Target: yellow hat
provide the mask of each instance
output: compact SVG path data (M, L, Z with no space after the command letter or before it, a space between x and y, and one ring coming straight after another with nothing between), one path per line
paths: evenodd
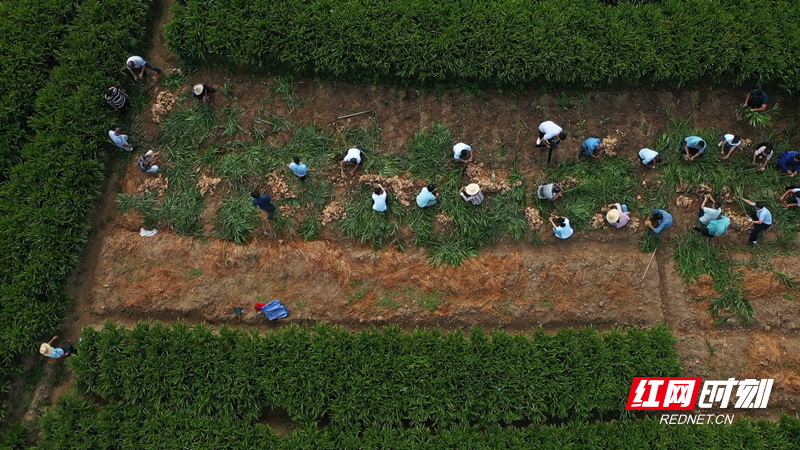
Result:
M42 343L39 350L41 354L45 356L49 356L53 352L53 348L47 343Z
M469 196L476 195L479 191L480 193L480 188L478 184L474 183L470 183L472 184L467 185L465 189L465 191Z
M609 223L615 223L619 221L620 215L619 211L616 208L609 210L606 215L606 218Z
M201 95L204 90L204 86L201 84L197 84L193 86L193 91L195 95Z

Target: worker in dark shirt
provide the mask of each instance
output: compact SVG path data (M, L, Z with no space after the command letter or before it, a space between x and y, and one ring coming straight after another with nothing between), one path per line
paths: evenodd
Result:
M253 197L252 203L254 206L258 206L261 210L268 212L268 220L274 220L274 216L276 208L274 204L272 204L270 196L266 194L262 195L257 191L251 192L251 197Z

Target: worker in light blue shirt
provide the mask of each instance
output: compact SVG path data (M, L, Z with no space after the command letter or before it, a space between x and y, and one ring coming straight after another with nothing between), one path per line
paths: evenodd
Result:
M684 159L691 161L702 155L705 150L706 146L706 142L701 138L697 136L690 136L685 138L681 145L680 150L683 155L684 155Z
M772 216L770 211L765 206L764 202L754 202L742 197L742 200L746 203L756 208L755 220L748 218L748 222L754 223L754 227L751 233L747 245L753 245L757 244L758 234L766 230L772 225Z
M706 229L696 226L692 229L697 231L707 237L714 238L723 234L731 225L730 219L726 216L722 216L717 219L709 222Z
M673 222L672 217L669 213L664 210L658 209L654 209L650 214L646 222L647 226L652 229L654 233L658 234L672 226Z
M421 191L416 198L416 201L419 207L422 208L430 207L436 204L439 193L437 192L434 184L431 184L426 187L423 187Z
M305 181L310 170L307 165L301 162L299 156L293 156L293 162L289 163L286 167L290 169L296 176L300 178L301 181Z
M569 220L565 217L551 217L550 221L553 226L553 231L556 236L561 239L566 239L570 237L574 232L570 225Z
M641 164L647 167L655 167L656 164L661 162L661 158L657 152L651 149L647 148L642 148L638 153Z

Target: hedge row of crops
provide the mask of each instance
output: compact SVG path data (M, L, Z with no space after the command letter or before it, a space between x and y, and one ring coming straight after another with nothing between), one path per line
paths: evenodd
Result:
M199 417L179 408L170 412L142 410L137 406L114 401L101 408L77 396L69 395L60 399L58 405L44 416L41 423L44 438L38 446L39 450L117 449L156 450L192 448L255 450L259 449L284 450L343 450L354 449L420 450L463 449L467 450L578 449L731 449L764 450L795 449L800 439L800 420L786 416L775 422L743 419L731 425L661 425L654 419L573 424L566 426L491 427L484 429L473 427L458 427L432 432L423 428L404 429L371 427L365 430L334 426L324 428L302 427L281 437L265 424L222 417Z
M672 334L664 325L648 330L635 329L598 334L594 329L564 330L553 336L540 331L529 337L497 331L490 335L474 327L467 338L463 332L443 333L439 329L405 332L396 327L352 333L340 327L320 325L310 329L293 326L263 336L225 328L215 335L209 327L139 323L132 331L107 323L103 332L86 328L80 354L69 360L83 392L159 414L168 414L175 408L185 408L198 417L238 419L255 423L266 408L281 408L295 421L309 423L327 419L336 424L401 425L446 427L455 424L507 424L521 419L539 423L552 418L567 420L626 416L624 408L633 376L677 376L681 369L674 351Z
M17 0L9 2L0 3L0 15L3 19L0 23L0 52L3 56L3 63L0 67L0 146L0 181L7 179L11 167L17 163L21 147L26 142L30 131L27 126L28 117L33 114L36 94L44 85L55 62L55 54L61 43L61 39L73 17L78 1L56 0Z
M775 81L793 90L800 87L800 3L790 0L667 0L652 3L626 2L612 7L596 0L484 1L391 0L380 2L357 0L233 0L222 2L189 0L174 9L174 19L167 27L167 45L185 62L199 64L207 62L256 67L289 74L342 78L357 81L424 83L429 82L477 82L483 84L513 85L543 83L602 86L617 82L664 81L678 86L695 82L718 82L724 85Z
M59 326L62 311L68 302L63 287L66 274L76 266L78 253L87 239L87 214L91 209L103 177L102 166L98 159L107 139L107 131L111 124L109 112L102 104L102 91L117 82L126 57L137 44L144 31L143 24L149 0L86 0L77 7L76 17L58 52L59 65L36 97L30 92L23 102L35 105L35 113L27 122L35 135L22 149L20 163L11 168L8 180L0 186L0 290L0 341L5 346L1 358L3 371L7 370L17 355L35 353L39 339ZM29 28L29 32L47 35L47 29ZM69 9L72 2L62 8Z

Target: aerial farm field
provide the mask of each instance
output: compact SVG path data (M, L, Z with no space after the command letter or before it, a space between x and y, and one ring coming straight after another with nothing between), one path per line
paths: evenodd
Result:
M389 76L377 70L361 79L330 62L333 75L314 67L319 75L257 67L256 56L221 38L224 29L247 26L248 15L209 0L151 4L142 56L163 70L135 83L124 80L135 106L125 119L110 113L100 126L122 120L136 150L132 156L108 144L101 193L87 211L90 231L61 293L71 299L59 339L80 343L79 354L64 361L29 356L9 389L6 420L27 423L30 434L11 424L5 430L9 449L25 440L44 449L93 448L318 448L542 448L566 441L580 448L643 448L660 444L667 448L726 446L749 438L752 448L784 448L800 435L800 316L800 208L784 208L778 198L795 180L769 166L763 173L750 165L755 144L770 140L778 153L800 146L797 102L785 78L767 78L771 109L755 119L739 111L754 75L710 70L708 80L690 72L649 78L629 72L597 79L547 79L553 83L536 83L519 73L492 88L475 68L472 82L432 82L419 74ZM769 407L737 414L737 424L728 427L670 428L623 410L633 376L691 376L712 379L774 378ZM741 226L711 241L692 230L705 193L722 201L724 214ZM746 246L753 209L740 199L765 200L776 221L755 246ZM558 122L569 134L547 165L547 153L535 147L539 122ZM683 161L677 146L688 135L702 136L711 147L697 161ZM672 212L675 224L657 237L643 224L654 207ZM341 175L338 162L353 145L363 150L365 161L355 175ZM290 316L271 323L252 306L277 299L288 307ZM608 147L602 159L577 158L581 142L589 137L603 138ZM609 203L628 205L630 224L618 230L604 220ZM278 208L274 222L250 203L253 189L271 195ZM716 145L723 133L742 135L745 144L724 162ZM553 214L569 217L576 234L565 241L554 237L548 218ZM487 199L477 208L460 199L458 189L472 182L480 184ZM160 174L142 173L135 159L149 148L159 152ZM430 182L442 193L434 208L417 208L415 195ZM566 191L555 203L536 198L538 185L558 181ZM388 189L388 212L373 212L370 194L375 182ZM455 163L450 149L455 142L469 143L476 153L470 165ZM654 170L641 167L636 154L647 146L665 158ZM206 104L191 97L192 85L203 81L218 89ZM302 182L285 166L297 155L314 171ZM201 22L212 31L195 32L209 56L199 59L190 38ZM159 230L155 236L140 236L141 228Z

